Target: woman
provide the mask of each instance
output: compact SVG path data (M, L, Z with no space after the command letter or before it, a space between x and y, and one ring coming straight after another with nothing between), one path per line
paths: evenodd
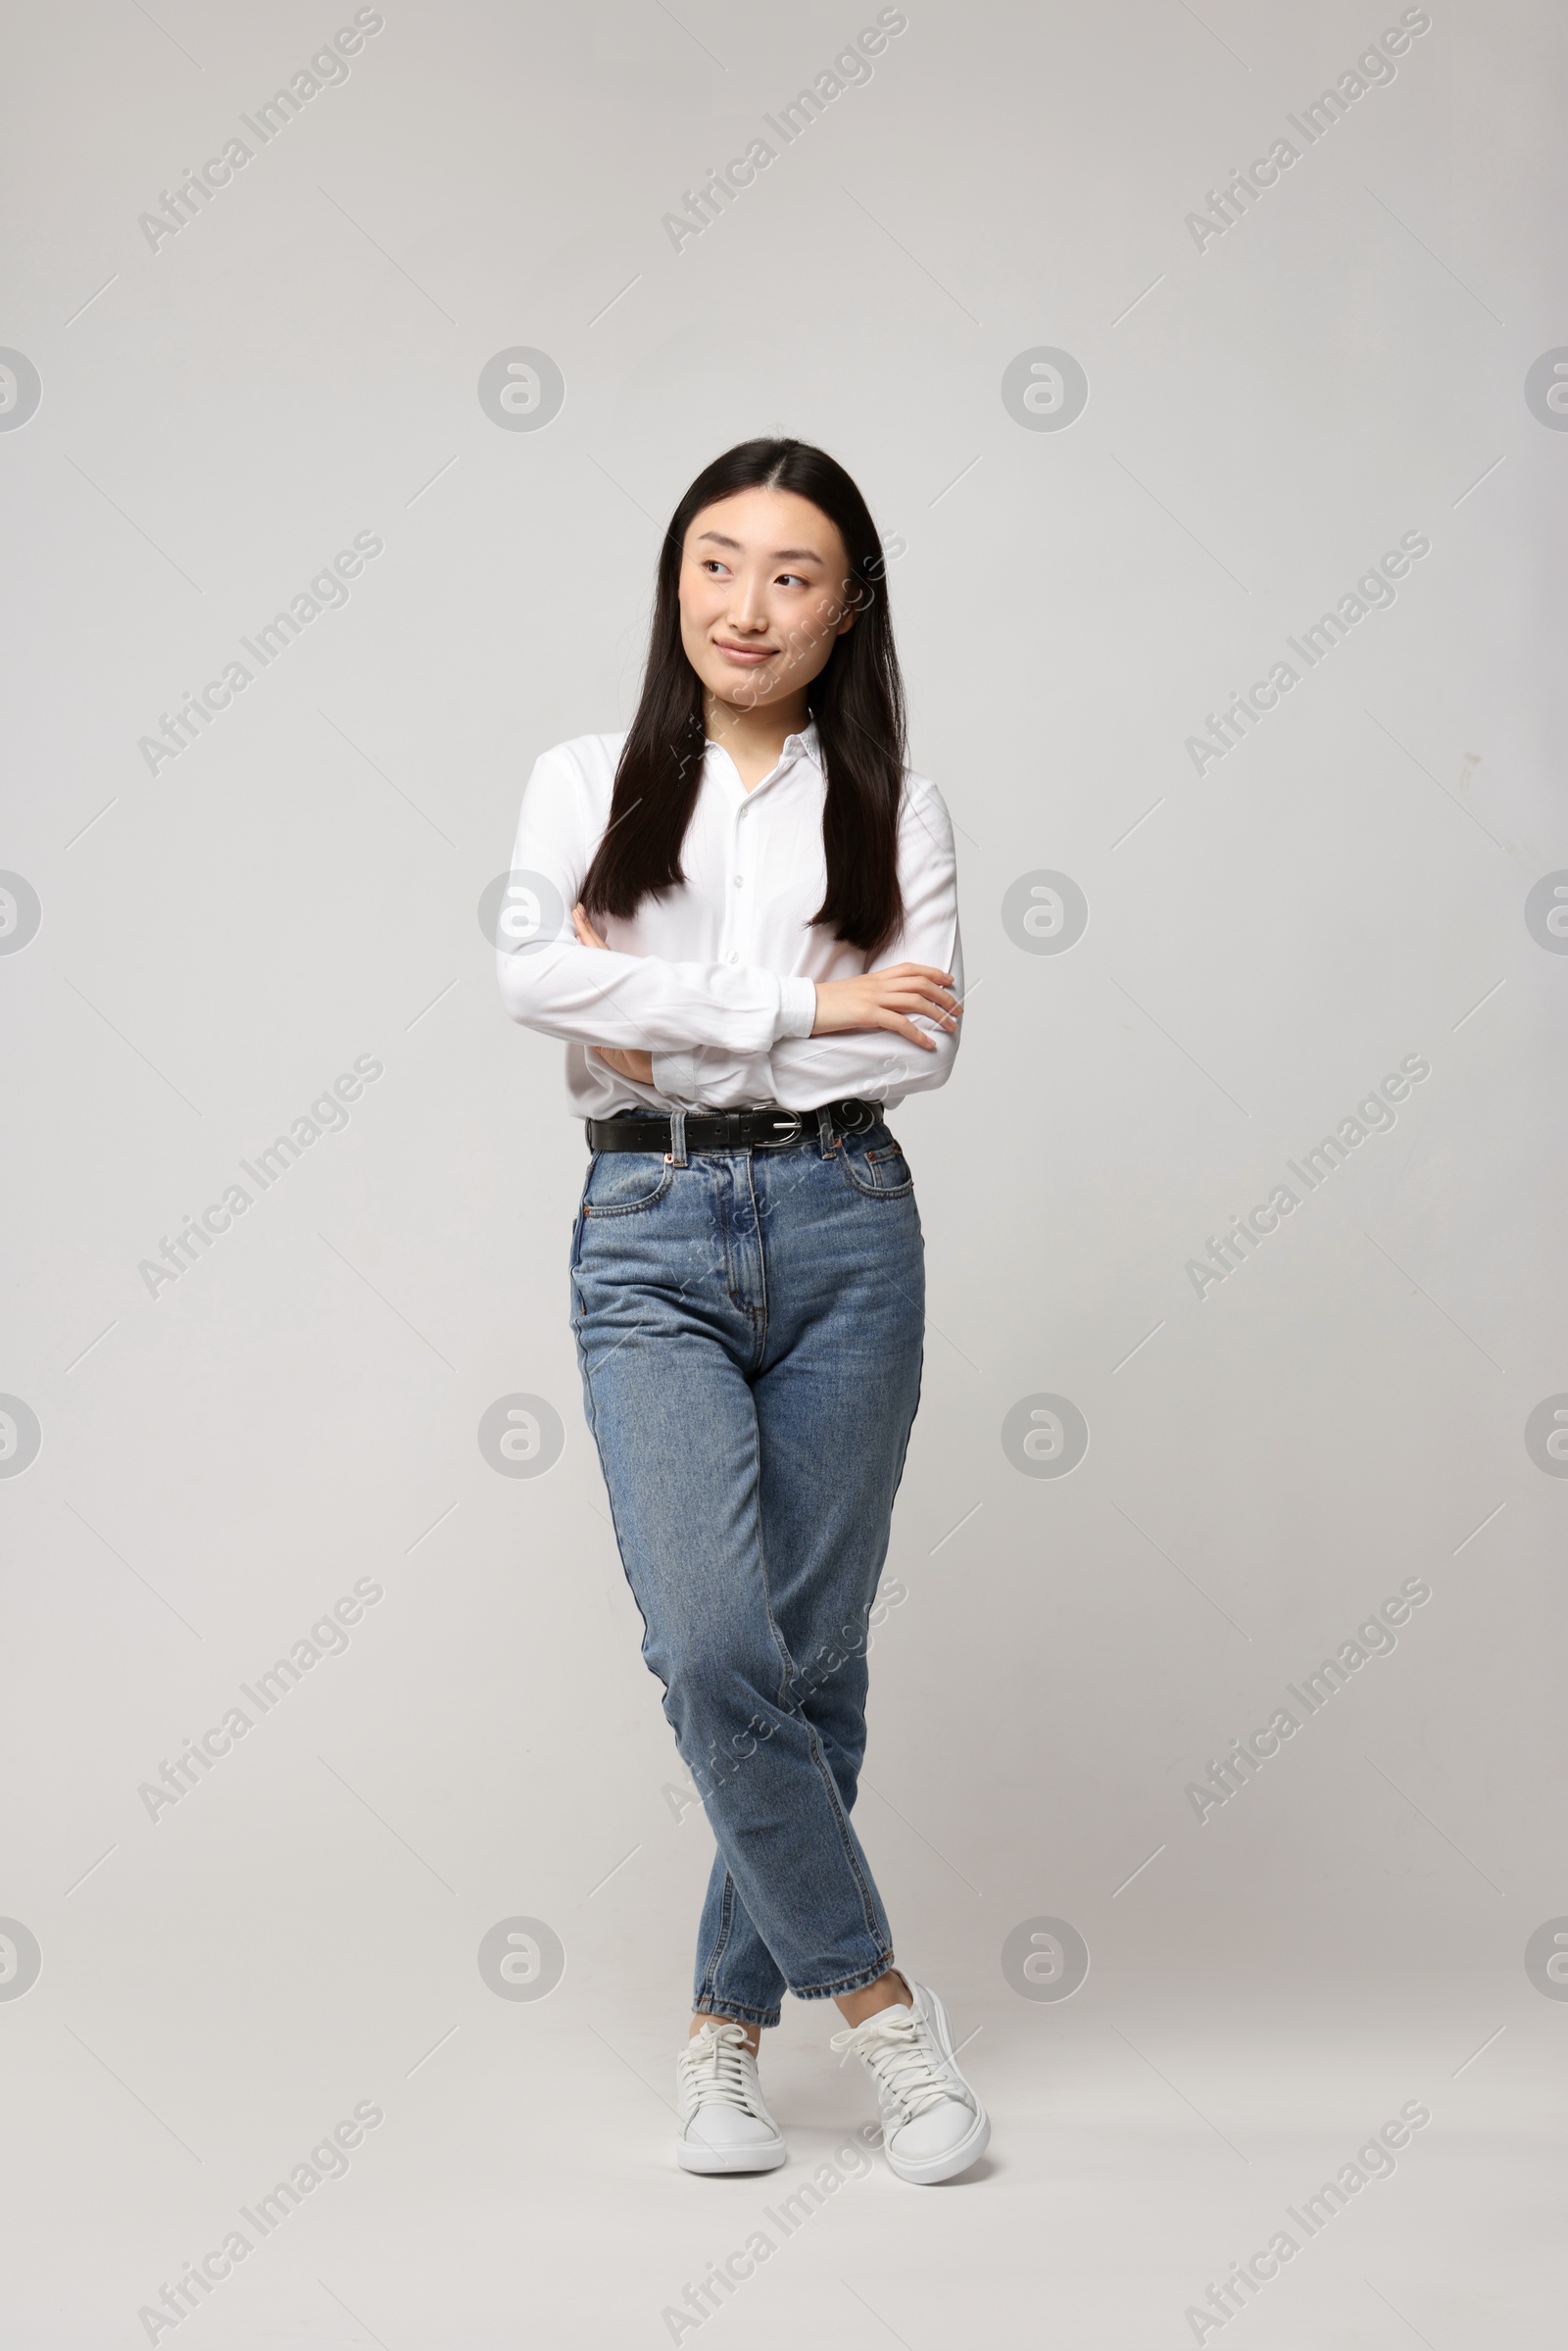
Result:
M882 1107L947 1079L956 1043L961 976L951 825L936 787L904 766L904 704L871 515L851 477L820 449L771 438L732 448L681 499L662 547L645 685L628 734L577 738L539 759L524 796L497 966L512 1015L567 1043L567 1086L592 1152L572 1243L573 1330L621 1556L645 1624L643 1649L718 1844L700 1928L691 2033L678 2061L679 2164L702 2174L771 2169L787 2157L758 2082L760 2029L778 2022L782 1993L833 1999L848 2024L831 2044L860 2055L878 2085L886 2156L903 2180L951 2179L979 2159L990 2132L984 2107L958 2070L942 2001L896 1970L885 1910L850 1818L865 1742L866 1634L918 1393L923 1340L923 1247L910 1175Z

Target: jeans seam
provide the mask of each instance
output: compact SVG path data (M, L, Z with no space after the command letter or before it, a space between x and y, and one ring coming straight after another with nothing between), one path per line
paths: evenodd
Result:
M808 1754L824 1785L844 1856L854 1880L859 1889L866 1932L873 1939L880 1940L880 1927L875 1915L872 1889L857 1858L854 1834L834 1778L821 1747L815 1727L807 1721Z
M723 1889L721 1894L719 1930L712 1949L705 1965L700 1998L717 1999L716 1976L731 1935L733 1925L735 1888L726 1864ZM694 2014L701 2010L694 2008Z
M774 1704L788 1715L787 1694L798 1668L775 1616L772 1602L761 1501L760 1442L754 1404L752 1467L752 1494L757 1530L757 1543L766 1620L783 1667Z
M651 1628L626 1563L626 1550L620 1532L613 1492L607 1477L606 1490L611 1510L612 1524L626 1585L636 1606L643 1629L643 1638L640 1647L645 1665L649 1664L647 1648ZM598 1452L597 1419L592 1383L592 1373L581 1329L573 1326L581 1367L589 1431ZM663 1693L662 1707L668 1721L667 1706L670 1687L657 1668L650 1667Z
M755 1182L753 1157L748 1153L745 1161L757 1254L759 1306L753 1310L754 1338L752 1368L754 1373L760 1371L765 1350L768 1317L767 1288L761 1214ZM759 1521L760 1525L760 1500L759 1476Z

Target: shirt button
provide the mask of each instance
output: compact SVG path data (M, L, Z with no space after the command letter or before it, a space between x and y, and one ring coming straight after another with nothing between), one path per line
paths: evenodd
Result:
M735 887L740 888L744 886L744 877L738 874L733 877Z
M738 963L740 958L737 951L732 951L727 959L732 964Z

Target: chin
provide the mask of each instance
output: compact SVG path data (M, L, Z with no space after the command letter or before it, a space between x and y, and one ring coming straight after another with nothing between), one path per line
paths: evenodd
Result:
M736 708L751 710L763 707L774 697L772 691L763 685L760 678L755 680L745 674L726 670L721 679L712 682L712 689L722 701Z

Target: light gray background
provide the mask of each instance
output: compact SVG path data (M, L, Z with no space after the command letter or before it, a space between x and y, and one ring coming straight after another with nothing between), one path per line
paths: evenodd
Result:
M1526 931L1526 893L1568 860L1560 786L1563 494L1568 443L1527 408L1526 368L1563 342L1563 23L1548 6L1434 0L1431 31L1238 224L1200 254L1184 218L1360 54L1397 9L1138 0L1092 10L910 0L907 30L716 223L677 255L660 221L876 12L387 2L384 31L191 223L154 254L137 222L352 13L92 0L10 23L6 343L40 371L39 412L0 443L10 653L3 864L38 892L39 934L0 965L9 1038L5 1389L38 1414L42 1451L1 1489L7 1819L0 1909L38 1937L42 1976L0 2014L12 2329L37 2351L146 2341L136 2314L363 2098L386 2123L178 2331L181 2344L635 2345L672 2339L662 2312L871 2109L863 2081L832 2070L827 2008L792 2006L768 2061L796 2161L772 2181L697 2182L669 2168L666 2101L710 1844L645 1670L579 1403L564 1265L584 1159L553 1045L506 1022L476 917L538 750L631 715L662 523L693 471L737 437L783 428L830 447L906 548L888 567L921 766L956 820L971 1003L954 1082L895 1120L916 1170L932 1277L926 1387L895 1527L861 1820L907 1965L943 1988L997 2121L994 2159L941 2201L875 2175L846 2187L694 2336L752 2346L1193 2341L1187 2310L1408 2099L1433 2123L1236 2324L1272 2350L1547 2342L1563 2009L1526 1977L1526 1939L1568 1908L1561 1845L1562 1484L1526 1453L1526 1416L1568 1385L1560 1249L1562 958ZM1183 1790L1413 1574L1433 1598L1247 1791L1200 1825ZM1432 554L1238 749L1197 777L1183 742L1410 529ZM1200 1301L1183 1267L1408 1053L1432 1076L1248 1264ZM136 1789L364 1575L386 1596L208 1780L152 1823ZM193 746L150 776L136 744L361 530L386 552ZM385 1075L192 1270L151 1299L136 1268L362 1053ZM1000 1964L1012 1930L1051 1915L1083 1934L1092 1973L1065 2005L1020 1998ZM567 389L548 429L499 431L475 394L484 363L516 344L549 352ZM560 1935L565 1977L540 2003L495 1998L475 1962L481 1935L520 1914ZM1007 1410L1043 1391L1083 1411L1090 1450L1064 1480L1019 1476L1000 1443ZM500 1478L478 1450L480 1414L514 1391L554 1403L566 1446L543 1478ZM1003 370L1038 345L1073 353L1091 397L1068 430L1024 431L1002 404ZM1067 955L1022 954L1002 927L1004 892L1035 869L1072 875L1091 919Z

